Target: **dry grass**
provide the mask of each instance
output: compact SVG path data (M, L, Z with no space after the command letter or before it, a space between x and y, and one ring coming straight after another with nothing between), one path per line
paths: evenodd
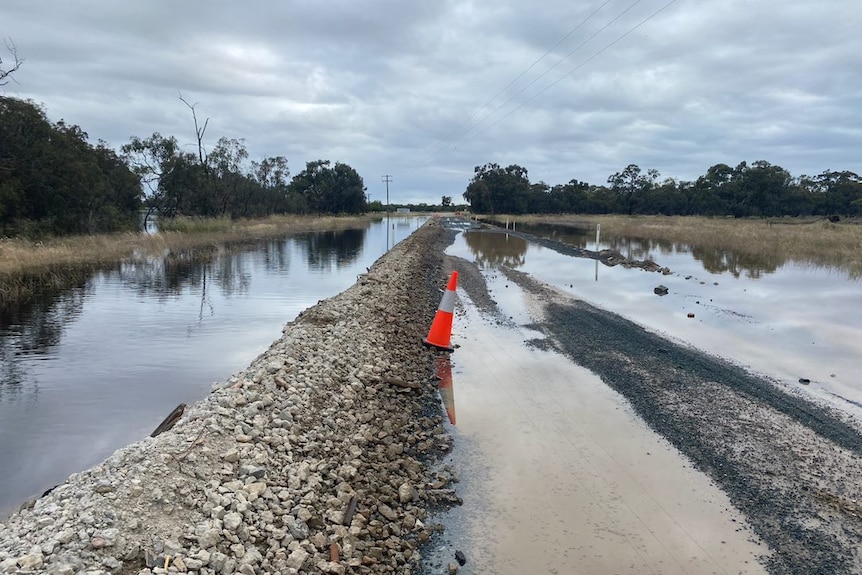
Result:
M164 228L171 228L156 235L136 234L123 234L63 237L39 242L20 239L0 238L0 304L26 297L40 288L65 285L88 272L108 267L120 261L134 257L158 256L179 251L234 244L261 239L312 231L335 230L362 227L379 216L322 217L300 216L274 216L258 220L176 220Z
M166 230L156 235L136 234L102 235L62 237L40 242L18 239L0 239L0 274L31 273L51 266L95 266L116 262L134 255L152 255L161 254L168 250L182 250L218 244L227 244L310 231L346 229L365 225L373 216L335 217L274 216L266 219L233 221L226 219L207 220L179 219L162 227Z
M781 261L792 261L808 265L838 268L847 272L852 277L862 277L862 224L853 220L844 220L834 223L824 219L779 218L770 220L693 217L641 216L536 215L509 217L519 223L542 223L595 228L595 224L601 224L602 238L625 237L676 243L685 247L732 252L744 256L768 255ZM496 216L497 221L507 216Z

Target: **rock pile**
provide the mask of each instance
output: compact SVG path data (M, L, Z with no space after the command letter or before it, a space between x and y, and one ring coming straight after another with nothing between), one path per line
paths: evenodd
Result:
M438 288L445 280L440 248L448 243L445 231L432 220L378 261L347 291L308 309L284 329L283 336L241 373L213 386L213 394L189 408L172 430L119 450L100 465L74 476L0 525L0 574L45 572L54 575L125 573L257 574L336 573L410 573L417 569L420 545L430 538L432 527L425 524L430 506L456 502L450 472L433 465L452 444L443 427L435 387L430 381L432 353L419 345L440 298Z

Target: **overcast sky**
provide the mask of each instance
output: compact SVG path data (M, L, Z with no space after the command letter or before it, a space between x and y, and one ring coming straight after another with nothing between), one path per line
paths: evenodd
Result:
M211 148L220 137L243 138L252 159L284 154L294 175L309 161L325 158L350 164L364 177L371 199L386 200L382 175L391 173L390 201L438 203L444 194L459 202L476 165L516 163L528 168L531 181L558 184L574 179L600 184L632 162L682 180L695 179L713 164L766 160L801 176L829 169L862 172L862 4L857 0L582 0L421 0L164 1L160 0L3 0L0 4L0 37L12 39L25 62L4 94L43 102L50 120L64 119L118 148L134 135L144 137L158 131L194 148L194 128L189 110L177 99L180 92L209 123L206 141Z

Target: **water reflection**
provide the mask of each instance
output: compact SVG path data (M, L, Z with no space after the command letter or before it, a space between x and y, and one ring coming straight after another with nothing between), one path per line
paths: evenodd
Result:
M51 298L47 297L38 298L27 305L12 305L0 310L0 403L12 400L19 401L24 400L26 393L37 393L38 389L30 372L23 364L43 356L49 357L56 346L60 344L65 327L76 319L81 313L84 299L90 290L86 284L69 288Z
M274 239L261 242L259 249L265 263L267 269L283 273L289 272L291 259L291 252L288 246L288 242L286 242L282 239Z
M388 234L385 223L371 222L363 229L316 233L235 245L166 252L157 257L142 256L97 270L60 274L50 282L34 278L30 285L43 285L26 301L0 303L0 516L27 497L63 480L68 474L97 463L115 449L145 436L177 403L193 403L208 391L210 384L234 373L269 346L284 324L314 302L345 290L384 251ZM426 218L400 219L395 239L403 239Z
M466 242L473 254L476 262L480 268L486 269L502 265L513 268L521 267L524 263L527 250L527 241L514 235L498 233L476 232L467 231L464 236Z
M159 257L145 257L122 262L113 267L86 274L82 273L65 276L68 285L54 285L42 289L27 301L5 302L0 308L0 398L21 380L25 371L17 367L21 356L46 354L60 342L64 328L80 315L85 300L92 291L94 283L117 283L142 298L164 301L191 293L200 294L201 316L205 307L212 311L211 290L217 289L220 295L229 297L248 293L253 276L248 246L243 249L221 246L168 252ZM296 237L267 240L257 246L267 272L289 273L293 243L304 251L309 270L322 271L344 267L355 262L361 253L367 229L348 230L311 233Z
M454 390L454 384L450 359L448 355L446 356L440 356L435 359L435 373L439 380L438 387L449 422L453 425L456 425L456 420Z
M307 252L307 262L310 269L322 271L330 270L334 267L339 268L352 264L360 254L365 240L366 229L351 229L340 231L328 231L308 233L302 236Z
M707 271L718 274L726 272L739 279L744 271L750 279L760 279L763 275L774 273L785 264L787 260L768 250L757 254L742 254L729 250L714 248L704 248L692 247L690 251L695 260L699 261Z
M554 240L572 246L586 249L595 235L595 230L592 225L580 226L577 227L565 225L543 224L525 224L517 223L517 230L529 234Z
M769 250L753 253L743 253L719 247L708 247L675 242L670 240L632 236L617 236L606 234L602 237L603 246L617 251L631 260L643 260L652 259L661 263L661 257L673 254L690 254L706 271L716 274L728 273L737 278L744 276L755 279L774 273L791 260ZM523 224L517 229L529 234L558 241L574 247L585 248L590 246L592 231L566 225L542 224Z

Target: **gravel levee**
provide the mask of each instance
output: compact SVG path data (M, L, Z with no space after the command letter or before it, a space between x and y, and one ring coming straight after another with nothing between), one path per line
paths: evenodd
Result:
M188 409L173 429L117 451L100 465L76 475L0 523L0 573L100 574L185 572L194 574L411 573L418 568L421 544L430 538L435 526L427 525L429 509L458 502L452 487L454 473L437 463L452 444L443 427L431 367L434 354L420 345L439 302L447 268L441 252L453 236L432 220L378 261L346 292L311 307L284 328L283 335L245 370L213 386L213 393Z
M666 438L727 493L735 506L744 513L757 534L770 546L771 554L766 559L766 568L773 574L824 575L862 573L862 435L838 414L779 388L773 383L725 361L668 340L618 316L558 292L521 272L504 268L506 275L531 294L540 325L532 326L545 332L559 351L600 376L603 381L625 397L648 425Z

